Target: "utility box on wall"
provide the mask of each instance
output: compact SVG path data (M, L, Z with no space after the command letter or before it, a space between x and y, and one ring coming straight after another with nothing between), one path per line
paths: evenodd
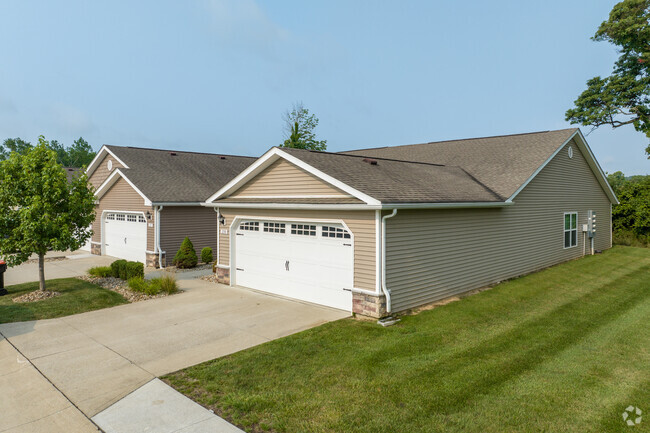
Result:
M587 232L590 238L591 238L595 237L596 229L596 212L589 209L588 214L588 221L587 228L588 228Z

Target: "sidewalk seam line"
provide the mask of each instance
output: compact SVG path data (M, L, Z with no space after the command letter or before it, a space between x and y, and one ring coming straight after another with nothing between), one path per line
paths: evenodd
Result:
M22 353L0 330L0 335L24 358L31 364L38 373L60 393L63 397L85 417L90 422L101 432L105 432L89 417L64 393L35 365L33 364L31 360Z

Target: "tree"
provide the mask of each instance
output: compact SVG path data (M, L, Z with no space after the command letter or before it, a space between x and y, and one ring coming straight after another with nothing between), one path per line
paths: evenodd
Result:
M79 167L86 166L92 161L96 154L86 140L81 137L74 141L72 145L66 148L64 145L56 140L49 141L47 146L56 153L58 163L66 167ZM0 147L0 161L7 159L12 152L16 152L20 154L24 154L28 151L33 148L32 144L19 138L11 138L5 140Z
M66 172L56 159L56 152L49 148L50 143L40 136L38 145L28 150L24 154L13 152L8 159L0 162L0 218L0 256L6 260L10 267L23 263L33 254L37 254L39 263L39 288L45 291L44 257L48 250L64 251L78 249L90 238L91 232L88 228L94 219L95 207L94 191L84 172L68 182Z
M587 89L574 101L575 106L566 112L566 120L572 123L596 128L603 125L609 125L615 128L632 124L637 131L645 133L650 139L650 0L624 0L613 7L608 20L601 24L592 40L610 42L618 47L620 55L610 76L603 78L597 76L587 81ZM650 144L645 150L650 160Z
M309 110L304 107L302 103L295 103L291 112L287 111L283 117L285 124L285 140L280 147L287 147L322 151L326 150L326 140L317 140L313 130L318 126L319 120L314 114L309 115Z

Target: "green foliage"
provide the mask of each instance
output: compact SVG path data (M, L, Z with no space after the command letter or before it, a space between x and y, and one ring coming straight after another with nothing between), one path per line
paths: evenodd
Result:
M191 268L196 266L198 262L198 259L192 243L187 236L183 241L173 260L173 265L179 268Z
M96 155L91 146L81 137L74 141L72 145L67 148L56 140L52 140L48 143L47 147L55 152L57 162L66 167L78 167L87 166ZM19 138L9 138L4 141L0 148L0 160L8 159L11 152L16 152L23 155L33 148L32 144Z
M66 172L61 165L57 163L55 152L48 148L49 143L40 135L39 145L21 154L13 152L8 159L0 162L0 208L0 253L11 267L27 261L32 253L38 254L42 258L48 250L62 251L80 249L93 234L88 228L95 218L95 198L93 188L89 183L86 174L82 173L68 182ZM44 272L40 271L38 275L44 289Z
M113 276L113 271L111 267L109 266L99 266L97 267L93 267L91 268L87 271L89 275L97 277L104 278Z
M146 281L143 277L135 277L129 278L128 283L129 288L134 291L137 292L152 296L156 295L160 293L172 294L178 291L177 283L173 275L166 275Z
M614 233L620 233L625 239L624 233L630 233L634 235L642 241L647 240L650 235L650 175L646 176L636 176L631 179L621 179L623 173L617 172L608 176L610 183L615 183L612 186L616 193L620 203L612 208L612 221Z
M112 276L116 278L127 279L126 276L126 271L127 261L122 259L114 261L111 265L110 264L112 271Z
M212 250L210 247L206 247L201 250L201 261L204 263L211 263L213 260L213 255Z
M281 147L285 147L323 151L326 150L326 140L317 140L313 130L318 126L319 120L314 114L309 115L309 110L304 107L302 103L296 103L291 111L284 114L285 127L285 134L286 138Z
M144 278L144 263L130 261L126 263L126 279L129 279L133 277L139 277Z
M587 89L574 101L575 106L566 112L566 119L574 124L597 127L608 124L614 128L632 124L636 130L650 136L650 0L624 0L613 7L608 20L602 23L592 39L596 41L605 41L616 45L620 55L610 76L604 78L594 77L587 81ZM650 159L650 145L645 151Z

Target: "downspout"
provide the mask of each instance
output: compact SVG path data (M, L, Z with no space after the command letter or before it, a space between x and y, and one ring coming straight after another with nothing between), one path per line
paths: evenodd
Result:
M213 208L217 215L217 239L216 258L216 262L217 266L218 266L220 258L220 249L219 251L220 245L220 220L219 222L220 216L220 210L218 207L214 207L216 208Z
M394 208L391 214L386 215L382 217L382 235L381 240L382 246L381 251L382 269L381 288L386 298L386 309L387 313L392 313L391 297L390 293L386 286L386 219L394 217L398 209Z
M156 210L156 247L158 251L159 259L159 265L160 269L164 269L164 266L162 264L162 250L160 246L160 212L162 211L163 207L161 204Z

